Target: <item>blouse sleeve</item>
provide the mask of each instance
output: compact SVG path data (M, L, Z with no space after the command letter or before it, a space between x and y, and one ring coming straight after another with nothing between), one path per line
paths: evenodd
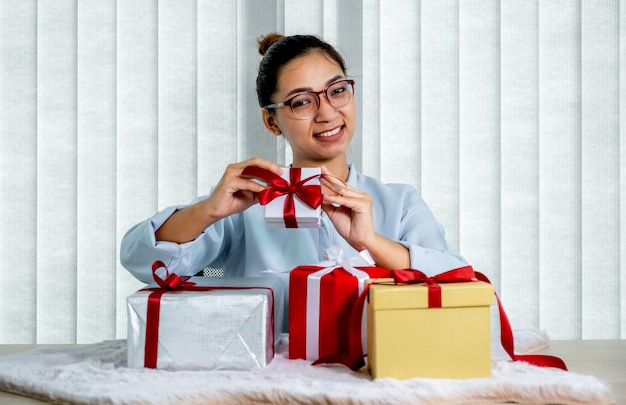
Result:
M165 241L157 241L155 237L156 230L176 211L186 207L186 205L179 205L166 208L152 217L141 222L129 229L122 239L120 253L120 261L123 266L140 281L148 283L152 281L151 265L156 260L162 261L167 265L170 272L180 275L192 276L205 267L215 262L230 249L238 243L237 236L243 234L235 229L240 221L239 215L235 215L219 221L204 231L194 240L182 244ZM205 197L201 197L191 202L194 203Z
M466 259L452 249L446 239L444 230L422 198L416 190L410 188L406 191L400 221L400 233L399 242L408 248L410 254L411 268L417 269L431 276L453 269L468 265Z

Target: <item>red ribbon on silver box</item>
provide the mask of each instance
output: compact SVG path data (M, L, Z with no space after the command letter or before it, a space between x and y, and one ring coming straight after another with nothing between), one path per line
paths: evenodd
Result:
M274 293L271 288L259 286L246 287L240 286L199 286L194 283L187 281L192 277L186 276L179 276L174 273L170 273L165 264L161 261L155 261L152 266L152 272L153 278L159 287L146 287L139 291L152 291L148 297L148 301L146 319L146 335L144 347L144 367L149 368L156 368L158 357L160 306L162 295L170 291L201 291L255 289L265 289L270 291L270 311L271 316L270 320L271 330L274 331ZM158 275L156 271L162 268L166 271L163 278Z

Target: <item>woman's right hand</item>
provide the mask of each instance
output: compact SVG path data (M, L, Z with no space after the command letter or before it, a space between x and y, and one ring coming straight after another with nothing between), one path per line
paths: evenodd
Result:
M246 166L257 166L274 172L280 175L282 171L281 166L260 158L253 158L242 162L228 165L220 181L208 198L173 213L156 231L155 238L159 241L167 241L182 243L193 240L212 224L225 217L243 211L258 202L257 193L263 190L265 186L256 182L252 178L242 176L242 172Z
M283 168L279 165L261 158L256 157L241 162L228 165L221 179L214 189L212 193L207 199L202 201L206 213L213 218L213 222L233 214L243 211L258 202L257 194L267 186L258 183L252 177L242 176L242 172L246 166L257 166L261 168L269 170L279 175L283 173Z

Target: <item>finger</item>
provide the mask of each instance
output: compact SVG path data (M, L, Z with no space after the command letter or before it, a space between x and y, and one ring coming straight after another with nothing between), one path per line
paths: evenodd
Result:
M332 218L337 212L341 212L342 210L347 211L349 211L349 209L338 204L334 203L323 203L321 207L324 212L332 219Z
M321 165L320 168L322 176L330 176L331 174L331 173L325 165Z
M339 178L329 173L322 173L321 180L323 180L329 183L344 187L350 187L346 182Z
M341 180L336 178L332 176L322 176L320 179L320 183L328 189L333 192L339 195L346 194L349 186L341 181Z
M327 189L336 194L336 196L352 198L361 199L367 197L367 194L355 189L347 184L340 181L339 182L331 183L327 181L326 182L322 181L322 183ZM329 196L333 196L330 193Z
M361 198L342 195L323 195L323 201L326 203L331 205L335 207L344 207L349 209L361 211L360 207L362 206Z
M333 208L337 208L342 207L340 203L336 201L331 201L337 198L339 196L331 196L323 195L323 198L322 209L329 208L329 209Z
M270 161L257 157L253 157L238 164L241 170L248 166L256 166L273 172L279 175L283 173L284 167L280 165Z
M350 191L348 195L323 195L323 199L325 203L339 205L346 208L350 209L354 213L362 213L371 212L371 198L368 194L356 191L354 192Z
M254 179L249 179L245 181L245 183L238 189L241 190L250 191L254 193L258 193L264 190L267 186L267 185L259 183L259 182L252 180Z
M261 192L262 190L266 188L266 184L259 181L253 178L244 177L240 175L240 170L238 174L234 169L230 174L224 176L216 188L216 190L223 190L229 194L233 194L239 191L247 191L255 193Z

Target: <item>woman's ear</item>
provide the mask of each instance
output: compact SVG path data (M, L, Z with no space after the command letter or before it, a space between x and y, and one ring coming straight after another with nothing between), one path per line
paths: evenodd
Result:
M277 136L282 135L282 132L278 126L277 125L274 116L270 113L268 109L263 109L262 112L263 122L267 129L273 134Z

